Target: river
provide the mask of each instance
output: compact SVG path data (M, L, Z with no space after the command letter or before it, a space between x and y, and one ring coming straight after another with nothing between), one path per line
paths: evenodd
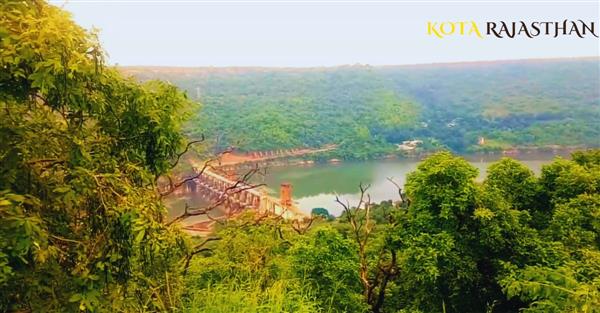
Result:
M392 160L375 160L359 162L345 162L333 164L294 165L271 167L266 169L266 174L257 181L267 185L271 194L278 196L279 186L283 183L291 183L293 189L292 196L297 206L308 213L314 208L326 208L331 214L338 215L342 212L341 206L335 202L336 193L342 199L356 205L359 195L359 183L371 185L368 191L373 203L391 199L398 200L397 188L386 179L391 176L400 186L405 183L407 174L415 170L420 161L416 159L396 159ZM540 173L542 166L549 163L557 156L569 157L568 151L553 153L549 152L523 153L513 157L528 166L536 175ZM183 196L171 196L164 199L169 209L170 220L183 212L186 203L192 207L201 207L207 205L200 194L188 194ZM503 156L501 155L469 155L463 157L479 170L478 180L484 180L488 166ZM205 216L196 216L185 221L191 223L206 220ZM210 216L217 217L223 213L217 208Z
M334 201L336 195L352 204L358 202L359 192L359 183L371 185L368 191L373 202L378 202L391 199L398 200L397 188L386 179L392 176L394 180L401 185L405 184L407 174L415 170L420 161L409 159L397 159L395 160L377 160L361 162L349 162L334 164L319 164L299 166L274 167L267 169L267 174L262 181L271 188L270 192L275 195L278 193L278 186L282 183L291 183L293 187L293 199L302 210L309 212L314 208L325 208L332 214L337 215L341 214L341 206ZM520 154L514 157L530 168L536 175L540 173L542 166L551 162L558 155L566 157L568 153L538 153ZM488 166L501 158L501 155L472 155L464 157L474 166L480 170L478 180L484 180Z

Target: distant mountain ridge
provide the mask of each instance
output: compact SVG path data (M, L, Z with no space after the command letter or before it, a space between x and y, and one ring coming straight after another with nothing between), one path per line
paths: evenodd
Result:
M600 57L583 58L518 60L387 66L352 65L332 67L293 68L240 67L220 68L126 67L121 70L142 79L164 79L187 90L190 96L203 102L203 109L187 128L190 136L206 133L220 147L234 145L246 150L289 148L303 146L314 147L329 143L340 144L340 156L351 158L366 158L391 153L395 143L411 139L423 139L425 149L444 146L459 152L553 145L570 146L597 146L600 131ZM480 138L486 138L481 146Z
M262 72L314 72L350 68L430 68L477 67L481 66L515 64L523 63L536 64L576 61L591 61L600 62L600 56L588 56L584 57L560 58L509 59L503 60L487 60L475 61L430 63L377 65L363 64L362 63L327 66L291 67L251 66L159 66L147 65L125 66L117 66L124 73L143 78L161 78L154 75L192 75L222 73L230 74L239 73Z

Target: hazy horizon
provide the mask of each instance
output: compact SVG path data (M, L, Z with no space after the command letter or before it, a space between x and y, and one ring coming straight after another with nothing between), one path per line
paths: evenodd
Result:
M150 64L130 65L117 64L113 66L124 68L181 68L190 69L213 68L241 68L274 69L321 69L345 67L358 67L362 66L367 67L410 67L429 66L460 65L470 65L490 63L508 63L531 62L548 62L557 61L580 60L587 60L594 59L600 61L600 56L588 55L590 56L560 57L532 58L506 59L474 60L465 61L443 62L420 63L402 64L376 64L376 65L364 63L344 64L339 64L316 66L285 66L251 65L225 65L221 66L203 65L198 66L190 65L154 65Z
M214 1L178 1L174 2L154 1L69 1L57 0L50 2L71 12L75 21L86 28L96 27L100 28L100 40L109 55L109 64L124 66L211 67L326 67L359 64L378 66L530 59L592 57L600 55L600 42L597 38L549 37L503 39L464 37L438 39L427 35L427 21L519 21L553 21L572 20L599 21L600 4L586 1L544 3L539 1L499 3L495 1L476 3L460 1L408 2L376 2L368 6L366 2L284 2L239 1L219 3Z

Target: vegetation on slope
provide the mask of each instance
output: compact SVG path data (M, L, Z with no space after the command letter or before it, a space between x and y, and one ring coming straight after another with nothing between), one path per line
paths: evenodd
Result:
M446 152L434 154L421 163L414 173L409 174L403 201L389 201L378 204L363 203L360 209L346 206L344 214L334 221L321 217L307 230L298 230L281 219L247 216L230 222L214 235L215 239L201 257L193 260L186 279L187 291L184 295L184 305L194 312L224 312L223 305L236 312L312 311L319 312L600 312L600 150L574 153L573 160L558 159L544 167L540 177L535 177L531 170L515 160L504 158L490 167L485 182L476 183L477 169L463 159Z
M252 214L228 221L210 238L194 239L181 232L178 223L169 223L155 184L157 177L168 172L180 155L182 146L182 110L192 105L181 92L169 84L158 82L138 84L103 64L103 54L93 35L76 26L64 12L39 0L1 2L0 7L0 162L0 312L492 312L600 312L600 150L576 152L571 160L559 159L544 167L539 178L515 160L504 159L490 167L485 182L476 183L477 170L463 159L446 152L430 155L407 179L406 192L399 193L401 201L343 207L346 213L335 221L327 217L305 226L270 215ZM394 124L404 119L389 118Z
M234 145L244 150L265 150L306 146L315 147L328 143L341 144L338 156L357 159L379 156L393 152L397 143L413 139L424 140L424 149L433 150L445 147L457 152L506 149L513 147L537 147L550 145L573 146L598 146L600 110L600 63L597 58L537 61L522 61L386 67L354 66L302 69L234 68L164 69L128 68L124 70L143 79L152 77L166 79L183 88L193 97L200 99L205 106L187 127L187 132L193 136L206 133L220 149ZM486 139L486 145L478 145L479 136Z
M0 312L112 312L167 311L178 303L177 297L181 283L181 259L188 254L187 238L175 227L164 224L166 210L155 189L155 179L167 171L181 149L184 138L181 132L182 112L192 105L181 91L164 82L148 82L142 85L122 77L119 72L104 65L103 54L93 33L87 32L73 23L67 13L42 1L3 1L0 5L0 183Z

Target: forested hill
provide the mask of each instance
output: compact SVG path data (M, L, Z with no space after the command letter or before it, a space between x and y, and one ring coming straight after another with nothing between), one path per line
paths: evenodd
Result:
M446 146L459 153L483 149L505 149L513 147L558 145L567 146L597 146L600 133L600 58L575 59L531 60L377 67L362 65L321 68L186 68L129 67L122 70L143 80L154 78L165 79L187 90L190 97L198 99L203 103L203 111L188 127L191 136L204 133L222 148L231 144L247 150L258 150L321 145L329 143L341 144L339 153L348 158L365 158L386 154L395 149L394 143L412 139L424 140L424 148ZM478 145L478 137L485 137L485 145Z

